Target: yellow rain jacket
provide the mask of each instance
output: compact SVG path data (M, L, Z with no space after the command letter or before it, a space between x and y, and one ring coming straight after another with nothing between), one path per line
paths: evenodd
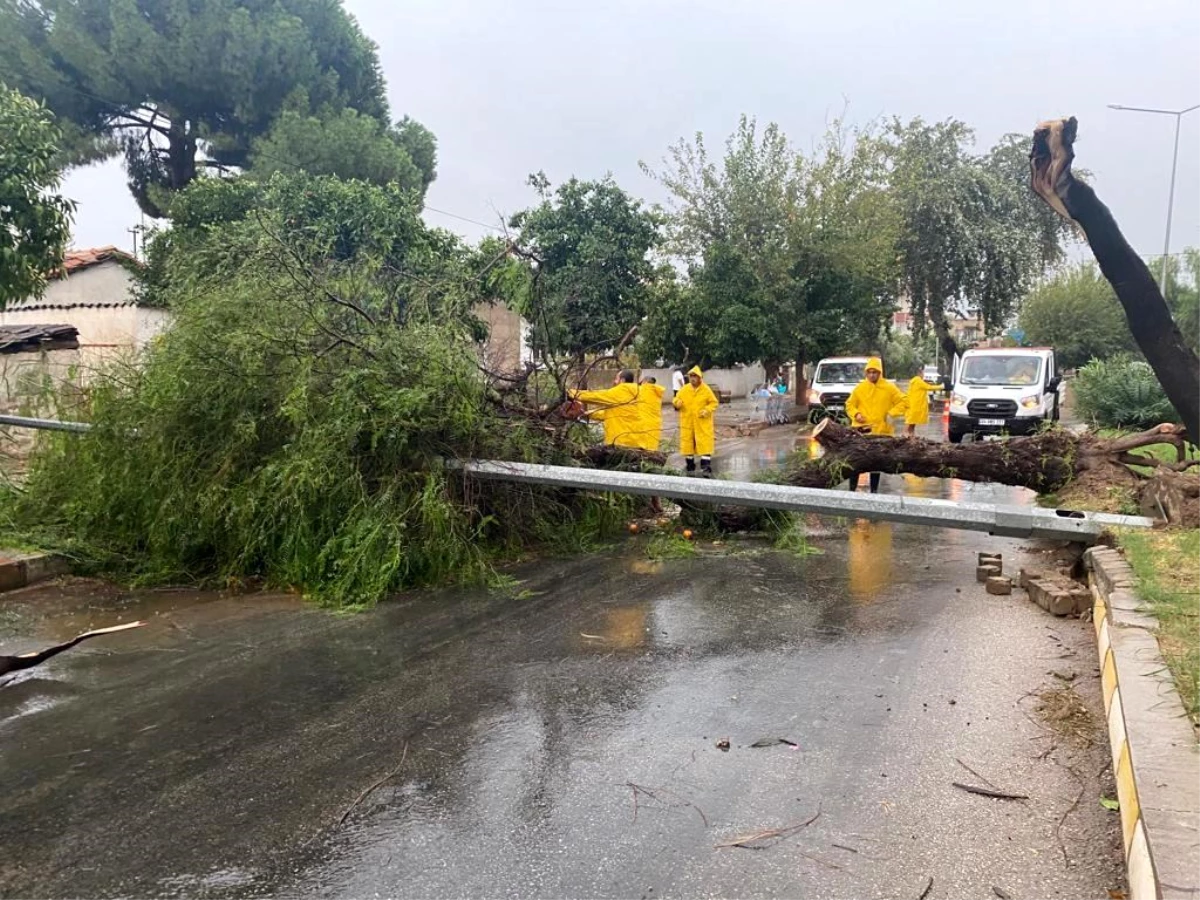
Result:
M920 376L915 376L909 383L907 394L907 410L905 414L905 425L920 425L928 423L930 406L928 394L942 390L942 385L928 383Z
M638 398L640 448L649 451L658 451L661 438L663 397L665 390L663 385L646 383L639 385Z
M703 382L695 389L689 380L674 396L673 405L680 413L680 452L685 456L710 456L714 453L715 439L714 414L719 404L717 398L709 386ZM688 376L694 374L703 377L702 370L697 366L688 371Z
M605 443L623 447L640 448L642 439L641 433L642 425L638 402L638 385L623 382L604 390L579 390L570 392L571 399L599 407L596 411L589 413L590 417L603 421Z
M882 361L878 358L869 358L863 370L874 368L879 370L881 374L879 380L873 384L865 379L856 386L846 403L846 412L851 421L851 427L870 427L870 434L894 436L894 430L888 416L903 416L907 408L907 398L896 385L884 379ZM866 421L861 423L855 418L858 413L862 414Z

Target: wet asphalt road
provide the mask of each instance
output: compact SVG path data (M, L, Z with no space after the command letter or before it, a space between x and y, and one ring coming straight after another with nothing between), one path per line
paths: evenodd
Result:
M420 592L361 615L332 615L285 596L224 597L177 592L128 593L87 581L28 589L0 599L0 651L19 652L91 627L144 617L146 628L95 640L0 688L0 892L3 896L672 897L918 897L932 877L931 897L1096 897L1124 887L1117 816L1097 803L1113 792L1102 731L1094 640L1085 622L1053 619L1022 597L988 597L973 580L975 552L999 548L1013 572L1024 552L1019 541L864 522L828 523L812 534L816 555L796 556L747 541L702 546L698 558L652 562L640 537L604 555L518 568L520 592ZM1040 721L1038 692L1071 685L1094 721L1069 737ZM887 490L1011 500L1013 492L930 480L886 478ZM749 850L720 844L811 820L811 824ZM961 792L951 782L984 785L983 779L1029 800L996 800ZM749 747L761 738L786 738L799 746Z

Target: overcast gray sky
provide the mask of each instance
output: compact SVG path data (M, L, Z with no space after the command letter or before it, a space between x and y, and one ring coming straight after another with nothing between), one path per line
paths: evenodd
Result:
M711 149L719 149L743 112L778 124L800 149L810 147L845 106L849 120L862 123L879 116L960 118L975 128L980 151L1006 132L1030 133L1037 120L1064 115L1078 116L1077 164L1094 172L1094 185L1139 253L1158 254L1162 251L1175 118L1109 110L1109 103L1177 109L1200 103L1200 4L1193 0L1107 0L948 2L929 0L833 0L829 2L686 2L671 0L569 2L452 0L347 0L347 6L379 46L394 115L410 114L432 129L438 138L438 178L429 191L427 220L475 238L485 229L434 210L490 224L533 202L524 180L540 168L556 183L570 176L598 178L610 170L626 190L652 201L663 199L638 167L638 160L657 163L674 140L702 130ZM131 244L130 227L140 219L116 163L71 172L65 190L79 202L74 245ZM1200 113L1199 109L1182 120L1171 249L1200 244Z

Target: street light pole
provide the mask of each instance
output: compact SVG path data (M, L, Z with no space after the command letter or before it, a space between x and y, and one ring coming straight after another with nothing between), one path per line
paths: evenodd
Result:
M1176 123L1166 225L1166 230L1161 269L1160 286L1165 300L1167 296L1167 286L1168 264L1173 207L1173 200L1177 166L1179 139L1182 117L1186 114L1200 108L1199 104L1180 110L1169 110L1150 108L1131 107L1114 104L1109 104L1110 109L1121 111L1129 111L1176 116Z

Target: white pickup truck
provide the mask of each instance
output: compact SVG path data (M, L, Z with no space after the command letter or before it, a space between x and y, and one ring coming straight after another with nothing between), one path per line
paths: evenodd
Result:
M1059 387L1062 379L1056 368L1055 351L1051 348L997 348L993 349L972 349L955 358L947 437L951 443L960 443L965 435L1029 435L1045 423L1059 420Z

